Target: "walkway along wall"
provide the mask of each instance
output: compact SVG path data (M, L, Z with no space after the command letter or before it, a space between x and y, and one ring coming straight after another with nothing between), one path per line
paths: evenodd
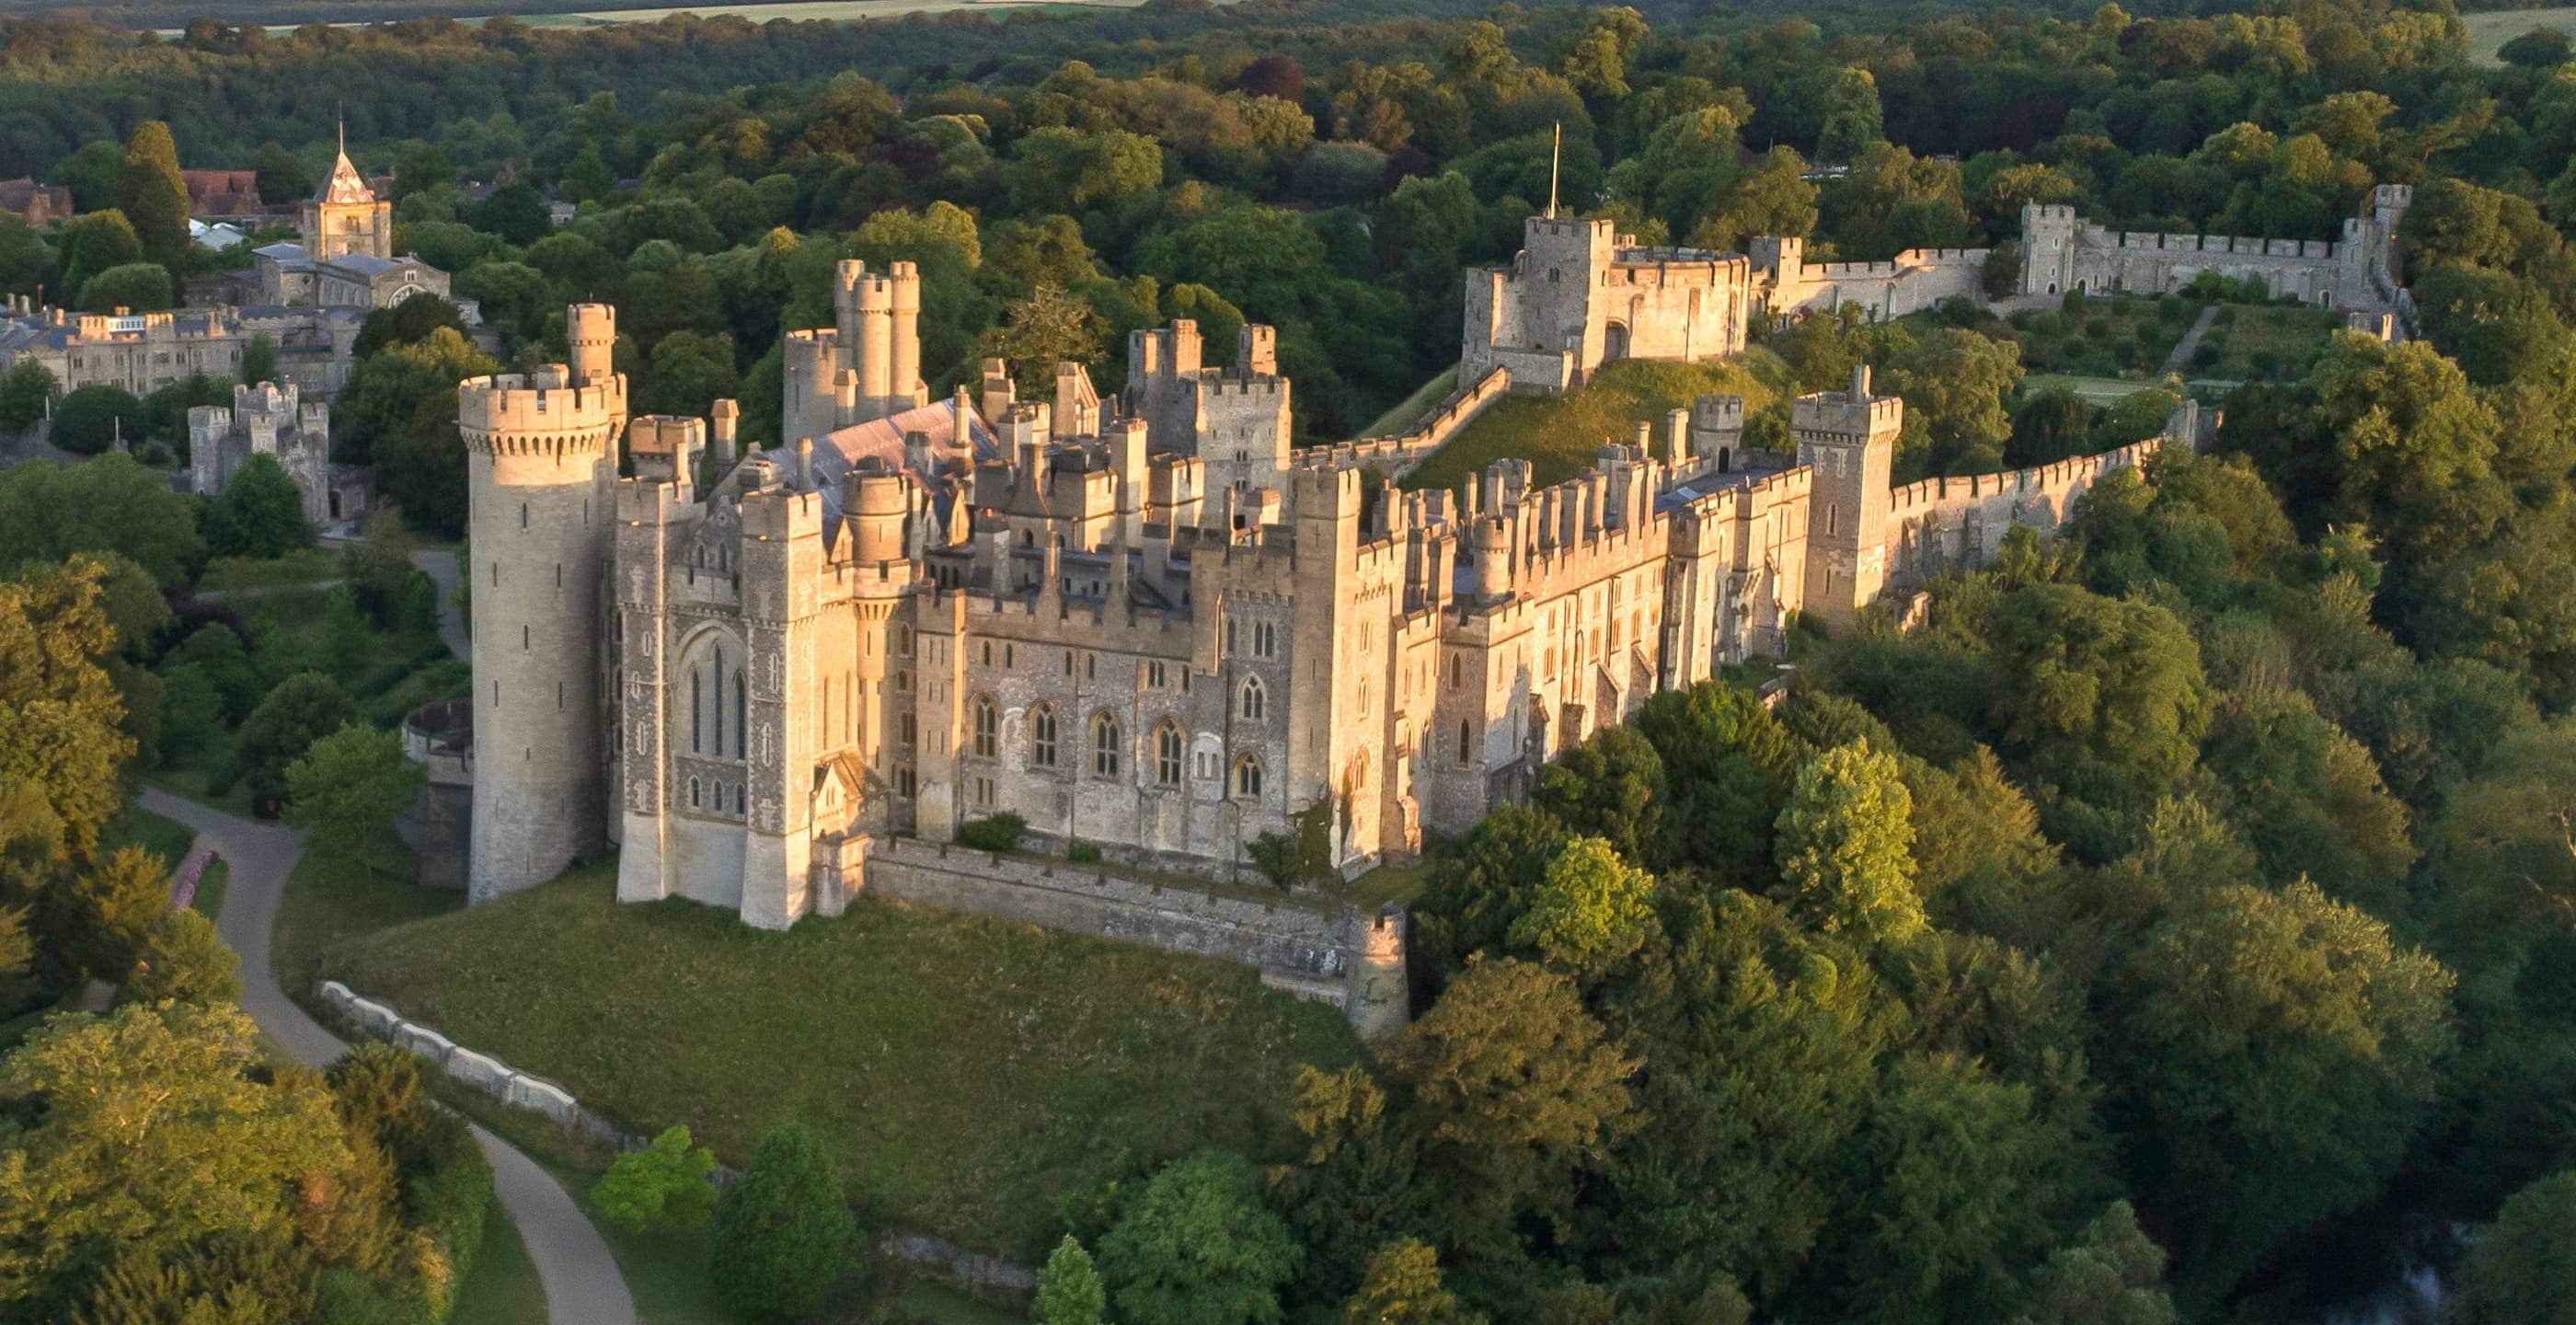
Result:
M1472 384L1459 387L1406 432L1391 436L1364 438L1357 441L1304 449L1296 456L1301 465L1326 464L1335 469L1374 467L1390 479L1401 479L1430 458L1489 405L1511 389L1511 372L1497 365Z

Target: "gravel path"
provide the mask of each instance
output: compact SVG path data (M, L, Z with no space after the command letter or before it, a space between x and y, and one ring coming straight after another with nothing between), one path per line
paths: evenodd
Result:
M347 1047L290 1000L274 978L270 940L285 882L302 855L302 834L283 827L254 823L148 787L141 795L145 807L198 830L200 842L229 860L231 873L219 926L225 940L241 955L242 1007L265 1032L299 1058L318 1067L336 1057ZM543 1285L551 1325L636 1325L637 1317L628 1288L605 1242L559 1183L530 1158L478 1126L472 1129L494 1169L499 1200L521 1235Z
M2160 376L2180 373L2196 351L2205 333L2212 324L2220 305L2213 303L2204 307L2193 323L2171 352L2160 370Z

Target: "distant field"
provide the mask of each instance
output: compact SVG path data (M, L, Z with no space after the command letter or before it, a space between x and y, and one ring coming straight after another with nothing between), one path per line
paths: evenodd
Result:
M726 3L632 8L605 8L563 12L515 13L526 26L544 28L591 27L622 23L649 23L683 13L709 18L730 15L761 23L777 20L810 21L848 21L897 17L917 13L945 13L965 10L1028 9L1066 10L1132 7L1143 0L783 0L777 3ZM414 12L396 3L365 19L336 23L332 26L355 26L396 21ZM468 26L480 24L488 15L457 19ZM446 12L446 7L432 3L422 6L422 12ZM179 28L158 29L160 36L179 36Z
M2558 28L2576 35L2576 6L2463 14L2470 56L2475 62L2491 65L2500 63L2498 52L2503 45L2516 37L2543 28Z

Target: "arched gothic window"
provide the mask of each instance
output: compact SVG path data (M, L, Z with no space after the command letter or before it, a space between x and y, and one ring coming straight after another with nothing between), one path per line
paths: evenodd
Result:
M1259 677L1248 677L1242 689L1240 715L1246 721L1263 721L1266 711L1266 692Z
M1032 737L1032 764L1039 767L1054 768L1057 763L1057 737L1056 716L1050 705L1040 704L1032 711L1030 721Z
M978 696L973 703L971 712L972 732L972 750L977 757L992 758L996 756L998 735L998 713L994 703L988 696Z
M1121 763L1120 749L1121 737L1120 725L1114 716L1104 711L1096 715L1092 722L1093 764L1095 776L1113 779L1119 775Z
M1156 780L1158 785L1166 787L1177 786L1181 781L1184 765L1184 739L1178 724L1168 719L1158 726L1156 733Z
M1256 758L1247 756L1237 762L1234 777L1234 795L1245 798L1257 798L1262 794L1263 768Z

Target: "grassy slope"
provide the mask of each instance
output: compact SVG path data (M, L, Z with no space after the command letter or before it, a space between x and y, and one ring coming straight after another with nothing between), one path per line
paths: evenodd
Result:
M646 1134L681 1121L737 1165L761 1130L793 1116L815 1121L836 1141L852 1196L871 1225L924 1231L997 1253L1037 1258L1057 1231L1056 1202L1159 1159L1209 1145L1261 1150L1278 1138L1281 1093L1299 1063L1344 1064L1357 1050L1337 1012L1261 988L1253 972L1229 963L935 911L862 904L841 920L808 920L786 935L749 930L724 912L680 902L618 908L606 868L594 868L499 902L356 939L327 954L324 972L438 1026L457 1041L548 1076Z
M281 985L294 997L306 997L316 981L323 951L336 943L414 921L458 911L466 900L461 892L425 887L413 882L418 872L407 847L389 836L371 856L372 869L320 852L308 851L291 877L282 898L272 939L272 967Z
M1356 435L1363 438L1398 435L1409 429L1456 389L1457 368L1452 366L1431 378L1400 402L1378 417Z
M1599 449L1604 443L1633 441L1637 422L1653 423L1659 456L1666 414L1673 408L1687 408L1697 395L1722 392L1745 396L1749 410L1758 410L1787 394L1786 366L1768 350L1756 349L1729 361L1689 364L1632 360L1609 365L1584 387L1565 396L1509 395L1493 404L1400 485L1409 489L1454 489L1498 459L1529 459L1537 486L1560 482L1590 468Z

